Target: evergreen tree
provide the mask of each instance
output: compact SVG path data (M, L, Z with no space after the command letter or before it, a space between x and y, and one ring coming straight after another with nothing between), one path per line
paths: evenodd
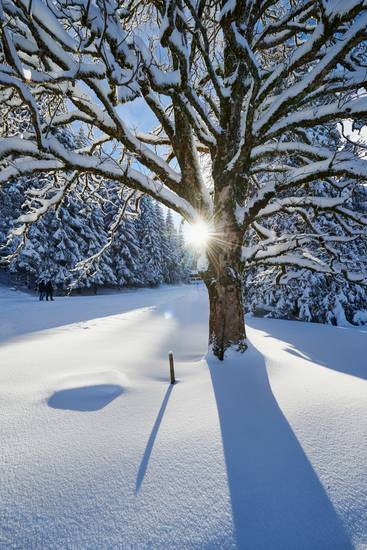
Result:
M180 224L179 231L177 237L177 243L178 267L178 277L181 282L189 282L192 261L192 257L191 257L188 249L185 244L185 241L183 233L183 229L182 224Z
M178 251L178 243L177 232L175 227L173 221L171 210L167 210L165 229L167 244L167 254L166 259L167 271L168 275L167 282L173 284L179 282L180 278L180 261Z
M126 218L121 223L118 229L113 245L112 249L113 267L117 283L120 287L125 286L144 286L145 281L144 274L141 263L141 251L138 234L137 222L133 220Z
M99 204L95 202L87 203L79 211L80 216L75 219L79 226L78 232L81 238L81 252L82 256L81 260L98 255L97 261L92 264L91 268L82 273L78 280L77 287L101 287L107 285L113 285L117 284L116 276L114 272L112 254L108 248L104 253L99 254L108 241L105 217L103 212Z
M161 270L164 283L170 283L170 271L169 262L170 248L169 241L166 229L166 224L163 212L161 205L157 202L155 202L155 223L157 231L157 246L161 252L160 257Z
M141 213L138 222L138 230L141 252L141 258L140 267L144 283L150 286L156 286L164 281L162 270L162 252L159 247L159 234L157 229L156 216L154 205L152 200L149 196L144 196L141 202Z

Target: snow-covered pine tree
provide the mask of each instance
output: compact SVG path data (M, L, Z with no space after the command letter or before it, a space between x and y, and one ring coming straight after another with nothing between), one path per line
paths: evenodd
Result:
M78 233L82 258L78 261L83 261L90 257L98 255L98 260L90 266L90 269L73 272L73 278L77 277L73 287L88 288L93 287L96 291L98 287L113 285L117 285L117 279L113 264L112 252L109 248L104 252L99 254L108 241L108 237L105 216L100 204L96 201L85 201L83 205L79 203L79 215L76 219L79 226ZM75 263L73 267L75 270Z
M111 268L111 259L105 256L101 258L98 270L91 274L83 274L81 278L73 269L77 263L103 246L107 238L100 206L94 203L93 208L86 208L86 203L80 199L80 183L74 190L63 197L57 208L51 209L38 216L36 223L30 225L25 243L8 267L9 271L27 282L29 286L34 286L40 278L51 278L59 288L65 290L73 283L75 287L88 287L93 285L114 284L115 278ZM5 185L0 192L1 237L0 244L4 246L10 233L17 230L17 220L30 206L37 197L39 190L49 187L52 181L52 175L43 174L39 178L22 176ZM29 114L24 110L15 109L15 113L9 113L6 119L13 132L27 131L29 124ZM85 143L85 137L81 129L75 138L71 131L60 131L59 139L65 147L82 147ZM1 256L5 257L14 252L19 244L20 238L14 237L9 246L1 249Z
M83 218L81 211L82 206L73 195L65 197L63 205L55 211L51 210L47 212L35 223L30 226L25 244L11 262L9 268L12 273L29 274L33 285L38 278L51 278L60 289L66 290L76 276L71 270L84 256L87 246L82 237L82 233L86 231L91 219L88 215ZM16 223L21 211L17 211L14 201L13 215L7 219L8 232L16 228ZM21 196L20 189L23 184L29 186L29 182L25 182L20 179L13 182L19 196ZM44 185L47 181L47 175L44 180L32 181L33 188L37 190L37 185ZM17 245L19 239L15 237L13 244L13 250ZM87 286L85 282L76 286Z
M166 228L166 224L164 214L161 205L155 200L155 222L157 230L157 245L161 252L160 258L161 270L164 282L168 284L172 282L170 275L170 245Z
M138 232L138 223L136 219L124 218L118 228L111 248L113 268L118 286L144 286L145 281L144 276L144 272L141 259L141 250Z
M159 246L159 233L157 225L157 221L155 207L152 199L148 196L144 196L141 201L141 210L140 215L137 221L140 246L141 253L139 271L145 285L154 286L161 284L164 280L163 271L163 264L162 251Z
M180 267L180 263L178 245L177 231L173 222L171 210L168 210L166 215L165 224L165 232L167 245L167 249L166 256L165 260L167 268L167 282L172 284L181 281Z
M186 245L183 233L183 227L181 222L177 237L177 246L178 268L178 277L179 281L185 283L189 282L192 263L192 257L187 246Z

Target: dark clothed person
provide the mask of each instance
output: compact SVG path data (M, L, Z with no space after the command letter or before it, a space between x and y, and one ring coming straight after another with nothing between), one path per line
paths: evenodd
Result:
M46 296L46 301L50 300L53 301L53 286L51 281L48 281L45 286Z
M42 280L38 285L39 299L40 301L44 301L43 300L45 296L45 290L46 292L45 285L45 284Z

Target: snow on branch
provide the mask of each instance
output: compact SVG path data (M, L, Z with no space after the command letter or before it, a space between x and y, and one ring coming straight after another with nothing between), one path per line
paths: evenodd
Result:
M342 265L333 262L331 266L329 264L322 262L316 258L311 258L295 254L282 254L281 251L277 256L256 260L257 264L263 264L275 266L284 266L296 268L300 270L304 269L318 273L334 276L342 275L349 281L353 283L367 284L367 272L358 272L350 271ZM248 266L251 266L251 262L249 262Z
M164 0L157 2L66 0L14 0L1 3L0 82L1 110L7 114L23 108L29 117L26 130L10 131L6 121L0 135L0 185L23 175L78 173L112 179L134 192L148 194L190 220L203 218L216 224L223 243L231 240L234 226L237 239L246 242L244 257L248 262L258 260L332 273L344 273L352 280L352 270L337 269L343 243L363 238L367 216L364 202L357 199L367 176L367 162L361 144L357 147L347 136L343 139L338 128L346 118L362 129L367 123L367 6L365 0L325 1L302 0L201 2ZM87 143L75 150L63 144L63 135L81 128L88 137ZM289 221L295 236L284 226L281 232L275 229L280 217ZM52 197L60 191L55 183Z

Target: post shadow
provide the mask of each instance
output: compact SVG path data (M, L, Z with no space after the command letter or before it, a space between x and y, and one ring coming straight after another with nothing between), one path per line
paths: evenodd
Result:
M137 475L135 487L135 494L138 494L140 490L143 481L147 470L150 458L159 429L171 394L174 386L173 384L170 384L166 392L157 416L155 421L146 446L142 459L140 463Z
M227 472L236 542L239 549L260 550L298 550L351 549L352 545L342 523L302 448L276 401L271 389L263 356L251 345L245 354L223 363L212 357L207 358L218 409Z

